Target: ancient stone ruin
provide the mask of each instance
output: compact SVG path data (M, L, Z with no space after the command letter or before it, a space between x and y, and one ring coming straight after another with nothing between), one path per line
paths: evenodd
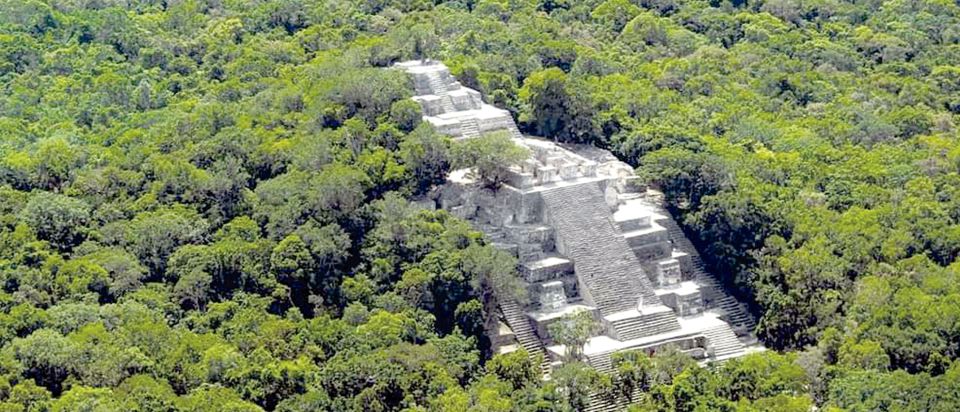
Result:
M454 172L436 197L441 207L473 223L500 247L518 256L520 271L528 289L530 303L522 306L510 301L501 303L502 324L493 340L498 351L505 352L523 347L532 355L545 354L544 373L566 360L566 348L553 342L548 325L579 309L589 311L602 329L583 347L583 359L598 370L611 370L611 354L618 351L640 349L652 352L670 344L705 362L725 360L759 348L751 332L755 324L741 304L725 293L716 280L706 272L695 249L662 205L659 194L645 187L634 175L632 168L605 151L595 148L562 146L543 139L522 136L509 113L483 102L479 92L461 86L442 63L415 61L396 64L412 76L418 95L413 98L423 106L424 119L455 139L480 138L483 133L506 129L518 144L530 149L531 158L511 169L509 181L495 191L481 188L466 170Z

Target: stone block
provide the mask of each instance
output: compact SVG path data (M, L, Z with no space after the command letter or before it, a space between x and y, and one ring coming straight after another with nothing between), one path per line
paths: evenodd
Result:
M474 110L480 109L482 102L480 98L479 93L470 89L464 88L448 93L447 95L451 99L451 103L457 111Z
M673 259L679 260L681 267L681 272L687 275L692 274L694 270L694 267L691 255L685 252L679 251L674 249L671 255ZM685 280L692 280L688 279L685 275Z
M504 228L511 238L515 240L519 243L538 243L544 245L544 250L549 250L553 248L554 240L554 229L545 225L507 225Z
M619 200L618 193L612 185L608 185L604 191L604 200L611 212L615 211L619 205Z
M434 127L438 133L443 134L450 136L460 136L460 127L459 123L442 123L440 124L432 122L431 123Z
M514 169L508 170L507 183L509 185L519 189L524 189L529 188L534 186L536 181L534 175L531 173L524 172L520 170Z
M536 160L532 159L525 159L521 164L522 171L526 173L534 174L540 165Z
M677 306L678 304L677 312L682 316L689 316L698 314L703 312L704 308L704 304L701 293L698 289L696 292L683 296L677 295Z
M640 228L648 228L652 226L652 218L649 214L644 216L639 216L637 219L637 226Z
M593 161L587 161L580 164L580 172L582 176L589 177L593 177L597 175L597 163Z
M559 281L552 281L540 284L539 302L542 309L549 310L554 310L562 308L568 302L564 291L563 282Z
M557 179L558 174L558 170L554 167L550 166L545 166L537 168L537 179L540 184L547 184L553 182Z
M546 255L543 245L539 243L522 243L518 245L518 258L520 262L524 262L528 261L541 259L542 257Z
M508 253L514 257L518 257L519 253L519 249L518 245L510 243L506 243L494 242L493 246L498 249Z
M516 222L525 224L532 223L541 222L543 213L542 208L542 199L539 193L530 193L521 195L515 212Z
M528 282L540 282L557 279L563 277L573 275L574 271L573 263L569 260L561 257L555 256L547 256L538 260L522 262L520 271L523 279ZM568 296L574 296L569 293Z
M659 285L662 287L672 286L680 283L682 279L682 274L679 261L672 259L657 262L657 277Z
M568 299L568 302L575 300L580 300L579 284L575 275L565 276L558 279L564 283L565 293Z
M669 243L669 235L666 229L657 230L653 230L649 227L629 232L624 236L630 246L634 248L652 245L662 243Z
M444 99L440 96L432 95L425 95L421 96L416 96L412 98L420 104L424 115L429 116L437 116L444 113L442 101Z
M570 180L578 178L579 173L579 166L571 162L567 162L562 164L559 170L559 174L561 179L566 180Z
M455 206L449 209L451 214L459 218L464 219L471 219L476 215L477 211L477 206L472 204L465 204L463 205Z
M558 155L552 155L547 157L544 163L549 166L559 169L566 161L565 157Z
M654 260L658 260L670 257L672 253L672 245L668 242L660 242L656 243L636 246L631 245L632 250L638 259L642 262Z

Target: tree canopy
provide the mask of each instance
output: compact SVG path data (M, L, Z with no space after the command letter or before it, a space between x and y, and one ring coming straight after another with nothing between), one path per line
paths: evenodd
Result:
M957 256L960 252L960 180L957 122L960 106L960 5L947 1L642 0L278 1L134 1L0 0L0 409L15 411L249 411L384 410L568 411L583 408L588 396L625 396L640 388L640 410L912 410L958 410ZM523 156L495 137L456 146L421 121L408 76L385 67L402 59L442 59L461 81L516 116L523 131L562 142L587 143L609 149L665 194L669 206L716 274L760 316L758 336L772 351L701 369L679 353L624 354L609 377L571 362L546 383L526 354L493 355L485 331L495 325L496 295L515 291L514 260L452 215L409 202L442 181L452 166L473 165L495 183L505 167L490 154Z

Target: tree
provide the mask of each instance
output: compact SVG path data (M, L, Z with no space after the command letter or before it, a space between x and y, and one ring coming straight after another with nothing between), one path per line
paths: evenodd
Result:
M439 47L439 39L434 33L433 26L422 24L411 28L410 42L412 43L410 52L412 58L424 60L434 54Z
M568 87L568 77L563 71L557 68L550 68L532 74L525 80L519 94L520 100L525 106L525 117L521 117L521 121L532 122L536 134L557 140L566 137L567 128L576 114L573 110L574 102Z
M434 185L442 183L445 179L451 163L450 140L442 135L435 132L428 123L420 123L418 127L406 136L399 146L400 156L407 171L413 175L414 193L423 193Z
M458 168L475 168L477 173L488 187L497 187L506 181L510 167L518 164L527 158L529 154L528 150L518 145L504 132L494 132L477 138L462 140L453 147L454 152L455 164Z
M641 389L645 392L649 391L653 383L652 374L652 370L654 365L653 360L649 357L645 351L621 351L611 355L611 361L616 369L617 375L615 382L615 386L619 391L620 395L632 400L633 395L636 389Z
M602 330L602 326L595 320L592 312L588 310L577 310L577 311L564 315L561 319L549 325L548 330L552 339L557 343L565 346L567 358L574 361L582 360L584 347L588 340Z
M561 393L560 397L563 401L566 407L576 411L582 411L586 409L589 404L591 394L602 386L604 379L596 370L582 363L573 361L566 363L551 374L551 382L544 390L552 390Z
M960 110L960 11L951 1L855 2L772 0L747 4L744 0L450 1L66 1L0 0L0 381L0 410L313 411L543 411L584 409L590 397L631 398L639 410L847 410L960 411L960 263L960 150L956 141ZM495 249L471 224L443 211L427 210L452 167L476 167L485 184L501 183L524 157L487 139L456 145L421 120L409 74L384 68L404 58L441 59L488 102L518 116L523 131L567 143L592 143L631 165L657 191L715 276L760 318L757 334L769 351L702 368L684 352L672 347L614 355L615 375L573 366L541 382L538 362L520 352L493 357L487 332L498 324L497 300L525 298L513 255Z
M108 274L110 278L109 288L110 293L116 296L121 296L127 293L132 292L140 288L147 275L147 269L139 262L135 256L123 249L117 248L104 248L82 257L91 262L104 269Z
M22 373L27 377L36 381L39 385L44 387L57 397L61 393L63 381L67 378L76 349L75 344L55 331L48 329L41 329L34 332L25 338L14 340L10 348L14 357L19 363L23 369Z
M626 0L607 0L596 7L591 14L592 18L601 22L615 32L620 32L626 24L640 13L641 9Z
M40 191L34 194L21 212L20 217L36 232L39 239L48 241L56 248L62 251L68 251L84 240L89 229L87 225L90 217L90 208L88 204L81 200L58 194Z
M491 373L495 374L500 380L510 383L514 390L519 390L524 388L535 387L541 378L538 363L531 359L528 353L523 348L515 351L504 354L495 355L486 365L486 369Z
M57 412L80 411L92 411L119 412L126 409L116 398L112 390L107 388L95 388L83 386L76 386L71 388L60 397L52 403L50 410Z
M144 212L137 215L124 227L124 241L135 255L150 269L152 278L156 278L163 273L166 267L167 259L178 246L203 239L207 231L207 222L194 211L181 205L165 208L150 212Z
M407 99L394 102L391 106L390 111L390 120L402 131L408 133L414 130L421 122L422 114L422 110L418 102Z
M122 402L128 405L133 405L140 410L149 411L147 410L164 411L175 410L177 401L177 397L175 393L168 383L164 381L156 379L147 375L134 375L124 380L117 388L115 392L122 400Z

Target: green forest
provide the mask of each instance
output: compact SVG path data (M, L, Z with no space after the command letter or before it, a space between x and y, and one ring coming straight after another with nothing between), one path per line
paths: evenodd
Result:
M631 408L642 411L949 411L960 410L960 241L960 2L945 0L0 0L0 411L450 411L580 411L591 394L644 393ZM607 148L665 194L669 207L710 266L759 318L756 334L770 350L703 369L680 352L619 354L611 376L571 362L542 382L538 364L521 352L494 356L484 332L496 321L497 297L515 293L515 261L463 221L445 212L424 209L415 202L455 169L505 151L501 144L455 144L422 122L410 79L390 64L423 57L444 61L463 84L481 91L486 101L512 112L524 133Z

